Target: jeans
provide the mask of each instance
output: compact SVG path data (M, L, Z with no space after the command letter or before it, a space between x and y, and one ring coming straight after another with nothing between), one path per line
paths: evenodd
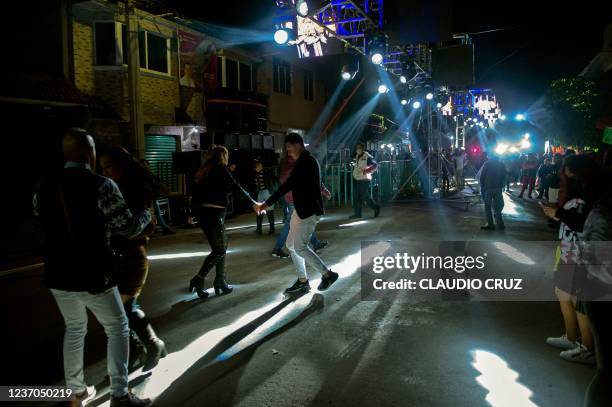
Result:
M227 246L227 241L225 233L225 209L215 208L203 207L200 212L199 224L205 235L211 247L211 252L204 261L199 272L200 277L205 277L214 266L216 270L214 284L216 286L220 286L225 284L225 261Z
M370 181L368 180L355 180L354 185L355 189L354 214L361 217L363 204L365 202L367 206L373 209L377 209L379 207L377 203L370 197L369 193Z
M495 218L495 222L499 228L500 227L504 226L502 215L502 210L504 206L504 202L503 197L502 188L494 188L485 190L484 196L485 212L486 219L489 226L493 226L493 217Z
M294 211L294 204L285 202L285 205L283 211L283 227L276 241L273 251L278 251L282 250L285 245L289 233L290 225L291 218ZM313 232L310 238L310 243L314 249L320 244L315 232Z
M287 240L287 247L290 253L299 278L307 278L306 269L306 263L317 270L322 274L326 273L329 269L319 256L308 246L309 241L313 233L320 218L319 216L313 215L303 220L298 216L297 211L294 211L291 218L289 233Z
M89 309L104 328L107 338L107 368L111 383L110 392L113 397L121 397L128 393L128 373L129 331L128 322L117 287L113 288L107 291L99 294L90 294L86 292L73 292L51 289L65 322L66 328L63 347L64 365L66 384L75 393L82 393L87 387L84 378L83 358L84 340L87 330L88 319L86 310Z

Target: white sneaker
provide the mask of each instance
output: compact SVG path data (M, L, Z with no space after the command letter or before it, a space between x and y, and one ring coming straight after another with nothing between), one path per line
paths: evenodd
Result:
M594 352L589 351L584 345L580 344L575 348L570 350L562 351L560 354L561 358L568 361L578 363L592 365L596 365L596 358Z
M562 336L558 337L549 337L546 339L546 343L554 347L561 349L568 350L576 348L579 345L578 342L571 341L567 338L567 334L563 334Z

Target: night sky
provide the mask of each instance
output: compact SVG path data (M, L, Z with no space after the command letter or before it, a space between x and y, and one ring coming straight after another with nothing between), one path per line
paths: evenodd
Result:
M494 88L505 112L525 111L546 89L552 80L565 76L577 75L589 62L602 47L603 31L612 18L612 6L607 2L585 1L568 3L533 0L529 1L469 1L385 0L385 30L389 33L391 45L419 41L438 41L453 32L474 33L493 29L512 28L508 30L473 36L476 56L476 80L478 86ZM272 30L271 16L275 8L274 0L243 0L223 3L223 8L204 6L212 3L181 0L166 0L166 4L170 4L187 15L204 21L240 27L247 26L264 30Z

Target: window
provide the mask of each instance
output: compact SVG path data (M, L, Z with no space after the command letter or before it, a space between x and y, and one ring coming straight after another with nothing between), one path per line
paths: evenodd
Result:
M253 90L252 85L252 73L251 66L246 64L240 63L240 90L245 91L249 91Z
M128 42L126 26L118 22L94 22L94 29L95 55L95 64L101 66L117 66L121 64L128 65ZM157 34L145 31L140 31L138 37L140 67L147 70L169 74L170 72L170 52L169 39Z
M274 92L283 93L287 95L291 95L291 89L292 85L291 80L291 68L289 63L282 61L278 59L274 58L273 61L273 88Z
M217 87L219 88L223 87L223 57L221 56L217 56L216 78L217 83Z
M314 99L314 73L311 71L305 70L304 73L304 99L311 101L315 100Z
M169 39L153 33L145 31L139 31L139 38L140 67L149 70L169 74Z
M116 23L112 22L96 22L94 26L95 56L95 61L96 65L117 65L117 59L116 36L115 32L116 28Z
M238 89L238 62L230 59L226 58L226 88L236 90Z

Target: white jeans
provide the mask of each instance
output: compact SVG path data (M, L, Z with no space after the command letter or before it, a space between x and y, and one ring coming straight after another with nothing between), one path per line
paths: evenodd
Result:
M66 385L76 393L80 393L87 388L84 378L83 361L84 338L87 332L87 325L88 319L86 310L89 309L104 328L107 336L107 368L111 383L110 390L112 396L120 397L128 393L128 368L129 334L128 322L117 286L105 292L96 295L85 292L73 292L51 289L65 322L66 328L63 347L64 367Z
M311 267L318 270L322 274L326 273L329 269L322 260L308 245L312 234L321 217L314 215L302 220L294 209L291 219L289 232L286 243L287 248L290 253L299 278L307 278L306 267L306 262Z

